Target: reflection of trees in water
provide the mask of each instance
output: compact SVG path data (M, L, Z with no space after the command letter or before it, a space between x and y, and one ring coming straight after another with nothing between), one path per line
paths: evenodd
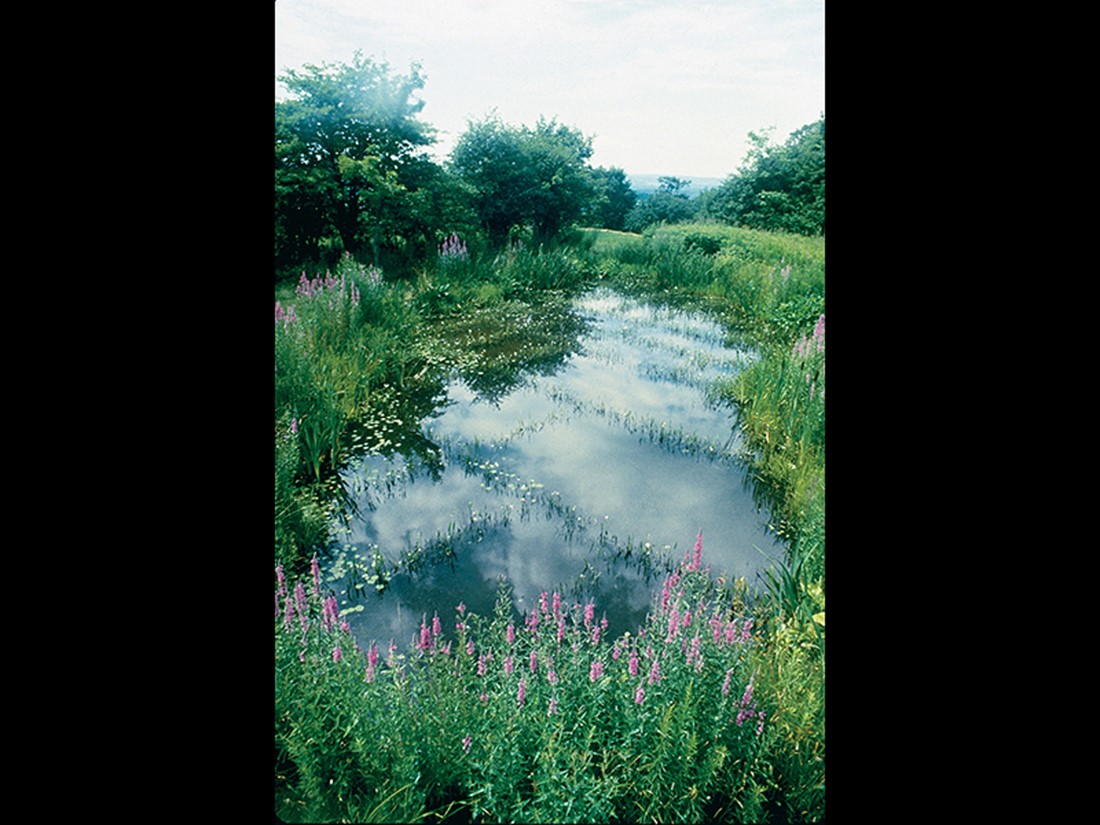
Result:
M515 300L491 311L482 311L447 320L439 331L442 338L458 347L466 357L459 357L458 373L466 385L483 400L495 404L526 382L529 377L552 375L562 368L570 355L580 351L580 337L588 330L588 322L574 309L571 299L562 294L536 307Z

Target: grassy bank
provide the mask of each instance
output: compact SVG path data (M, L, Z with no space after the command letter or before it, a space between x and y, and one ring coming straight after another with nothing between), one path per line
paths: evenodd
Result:
M681 226L636 235L591 230L570 247L547 250L517 246L498 252L470 248L455 236L433 258L398 280L345 258L332 272L308 277L277 294L275 329L276 576L275 587L275 812L286 821L652 821L818 821L824 814L824 240L711 226ZM715 390L738 405L748 464L761 500L775 509L791 551L774 569L770 600L748 608L741 583L713 581L703 570L701 539L666 583L639 635L610 639L602 635L598 606L560 604L550 593L522 624L504 592L494 616L472 617L459 605L439 605L436 616L425 616L420 641L413 649L358 650L309 565L342 501L334 470L357 450L385 452L409 446L449 372L456 370L503 394L520 369L553 369L561 355L543 326L569 323L564 307L572 290L597 282L708 312L759 349L759 360Z

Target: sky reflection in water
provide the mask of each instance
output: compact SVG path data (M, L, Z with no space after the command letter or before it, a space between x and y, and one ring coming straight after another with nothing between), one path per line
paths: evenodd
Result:
M768 560L757 548L778 559L783 552L742 482L743 472L734 459L733 411L709 404L704 390L712 380L737 372L748 356L725 345L721 328L701 317L650 307L601 289L577 303L592 322L577 351L555 375L532 377L494 404L482 400L459 379L448 386L448 404L438 416L422 423L426 437L442 447L446 466L438 482L400 457L371 456L346 472L362 510L343 544L361 559L377 547L392 565L416 547L437 547L432 540L447 536L450 551L442 560L394 576L383 595L366 586L367 597L341 601L359 643L395 641L404 647L418 630L422 617L438 612L447 630L461 601L472 611L490 616L501 576L510 584L519 613L537 604L539 592L559 590L569 604L595 599L598 617L606 614L612 635L638 629L664 576L663 560L678 561L702 530L705 560L714 575L745 576L752 584ZM638 562L647 543L651 549L649 572Z

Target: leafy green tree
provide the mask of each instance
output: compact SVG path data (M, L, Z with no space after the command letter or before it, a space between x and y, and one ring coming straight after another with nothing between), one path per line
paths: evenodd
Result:
M792 132L783 145L772 145L768 133L749 133L752 146L738 174L728 178L708 201L707 208L712 216L730 224L775 231L783 231L807 235L823 235L825 231L825 123L823 119Z
M692 181L669 176L658 177L658 190L648 197L640 199L626 217L625 228L630 231L639 232L651 225L662 223L672 224L692 221L696 215L695 204L684 191Z
M477 212L492 244L500 244L517 226L530 229L538 243L554 240L581 218L586 206L591 203L595 190L592 172L586 163L592 152L591 141L576 130L551 120L540 119L534 128L509 126L492 116L478 123L472 123L459 139L451 155L451 166L454 172L471 187Z
M277 259L302 255L314 249L325 233L337 232L345 250L356 254L367 240L376 250L387 223L393 224L407 188L407 174L422 161L422 149L434 141L433 129L415 118L424 105L413 96L425 83L418 66L412 65L409 75L392 75L387 64L374 62L357 51L351 64L306 65L300 70L287 70L281 78L291 97L275 104L275 206Z
M591 170L595 193L593 199L586 207L582 217L589 226L618 230L624 229L626 217L637 201L637 195L633 190L624 170L616 167L607 168L598 167Z

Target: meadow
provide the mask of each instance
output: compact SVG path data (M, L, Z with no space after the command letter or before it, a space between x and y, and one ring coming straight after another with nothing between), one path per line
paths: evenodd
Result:
M560 247L471 248L455 234L413 271L392 274L345 258L330 273L304 273L294 287L277 290L275 310L275 813L285 821L322 822L519 821L523 822L818 821L824 817L825 418L824 239L690 223L633 234L586 229ZM348 500L337 471L351 456L420 449L418 423L455 370L505 383L518 365L553 364L562 355L536 320L593 283L706 314L761 353L754 363L713 390L738 408L745 472L760 503L773 511L788 552L770 570L766 593L748 593L744 581L714 578L706 564L704 536L687 536L689 550L664 580L643 627L609 638L598 605L546 591L536 607L519 612L505 586L491 615L476 615L459 600L424 615L414 644L358 645L321 578L318 557Z

